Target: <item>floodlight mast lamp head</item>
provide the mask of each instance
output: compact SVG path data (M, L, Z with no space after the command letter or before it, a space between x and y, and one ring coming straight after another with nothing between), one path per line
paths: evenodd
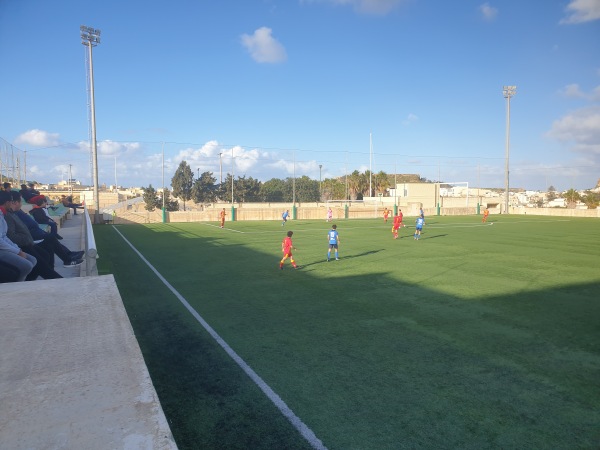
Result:
M503 89L503 94L504 98L509 98L515 95L516 93L516 86L504 86Z
M88 46L97 46L100 42L100 38L101 30L90 27L84 26L80 26L82 44Z

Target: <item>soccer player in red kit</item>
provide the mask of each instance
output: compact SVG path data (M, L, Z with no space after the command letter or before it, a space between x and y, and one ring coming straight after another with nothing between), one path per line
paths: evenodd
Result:
M283 270L283 266L286 259L289 258L294 269L298 268L292 255L292 250L297 248L293 247L292 239L293 231L287 231L287 237L284 238L282 242L282 247L283 257L281 261L279 266L281 270Z
M402 226L403 214L401 210L399 208L398 213L395 217L394 215L394 220L392 230L392 232L395 240L396 239L398 238L398 229Z
M225 217L226 213L225 212L225 208L223 208L221 212L219 214L220 224L220 228L224 228Z

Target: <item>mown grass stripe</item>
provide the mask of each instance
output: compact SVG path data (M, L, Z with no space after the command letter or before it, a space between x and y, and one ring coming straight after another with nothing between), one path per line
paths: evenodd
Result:
M327 450L322 442L315 434L287 405L281 398L220 336L187 301L153 266L121 232L113 225L112 227L140 258L155 274L163 283L179 300L184 306L211 336L239 366L261 390L267 397L300 433L313 448Z

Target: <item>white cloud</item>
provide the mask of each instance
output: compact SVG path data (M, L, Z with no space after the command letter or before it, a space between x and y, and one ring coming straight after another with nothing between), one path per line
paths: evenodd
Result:
M383 15L388 13L397 7L397 6L405 0L300 0L307 3L320 2L325 2L343 6L352 6L355 11L361 13L377 15Z
M498 13L498 9L491 6L487 2L479 6L479 9L482 14L484 19L490 21L495 19Z
M19 135L15 140L15 143L20 144L29 145L39 147L48 147L57 146L60 144L59 133L51 133L41 130L37 129L33 129Z
M174 159L178 161L186 160L191 166L200 165L207 158L211 158L218 155L220 152L224 152L221 145L217 141L213 140L206 143L201 147L197 149L192 148L188 148L180 150Z
M109 140L97 142L98 154L100 156L124 156L135 152L140 149L140 144L136 142L126 142L122 143Z
M243 176L245 172L259 164L259 162L269 158L269 153L258 149L247 149L241 146L225 147L216 140L211 140L198 149L188 148L180 150L172 160L176 165L185 160L195 172L199 168L201 172L208 171L216 173L222 168L223 173L231 173L232 167L232 154L233 156L233 169L236 177L239 175ZM221 158L218 154L222 154Z
M260 63L279 63L285 61L287 57L285 49L282 44L272 37L272 30L267 27L261 27L255 31L253 35L242 34L241 39L241 44L247 49L254 60Z
M573 142L575 146L573 150L584 153L600 155L600 107L596 106L591 106L574 111L558 120L554 121L551 130L546 134L550 137L563 142Z
M562 24L577 24L596 20L600 19L600 0L573 0L566 7L567 16L559 22Z
M578 84L572 84L565 86L565 88L560 92L565 96L571 98L585 98L585 95L581 90Z
M578 84L569 84L559 92L566 97L571 98L579 98L588 100L593 101L600 101L600 85L593 89L591 93L587 93L581 90Z
M416 115L412 113L410 113L407 117L402 123L404 126L408 126L418 121L419 119L420 118Z

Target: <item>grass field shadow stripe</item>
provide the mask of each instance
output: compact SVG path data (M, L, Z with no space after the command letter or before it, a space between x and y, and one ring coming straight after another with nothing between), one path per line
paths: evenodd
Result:
M242 359L200 315L188 302L150 263L117 228L113 226L113 228L121 237L152 271L178 299L184 306L211 336L252 380L278 409L314 449L327 449L321 441L314 433L287 405L275 391L273 391L261 377Z

